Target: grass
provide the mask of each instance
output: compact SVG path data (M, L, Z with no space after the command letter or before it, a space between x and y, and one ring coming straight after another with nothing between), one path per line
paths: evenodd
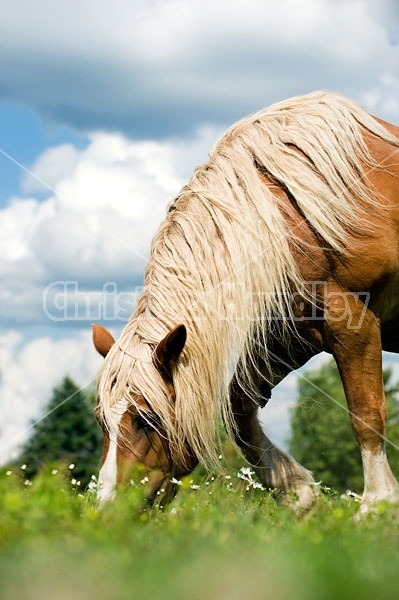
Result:
M301 600L347 598L397 599L399 547L398 512L394 507L380 506L376 513L358 523L352 518L358 507L354 500L324 494L315 510L304 519L297 519L289 509L277 505L268 492L257 489L237 477L237 471L230 471L230 479L223 476L185 479L174 502L164 510L140 511L146 486L138 482L101 511L97 509L93 492L89 490L81 492L68 468L55 471L50 467L31 483L24 481L24 471L0 473L0 571L2 600L56 600L189 599L296 599ZM194 482L200 489L191 489Z

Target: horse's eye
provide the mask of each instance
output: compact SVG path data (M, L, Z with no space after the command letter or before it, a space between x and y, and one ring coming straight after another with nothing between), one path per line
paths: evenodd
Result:
M145 416L141 414L136 415L135 419L135 423L138 430L145 431L147 433L152 432L159 427L159 422L157 416L148 412Z

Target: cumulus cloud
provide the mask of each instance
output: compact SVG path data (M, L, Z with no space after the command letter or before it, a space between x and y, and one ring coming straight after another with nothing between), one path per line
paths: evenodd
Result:
M390 84L389 78L397 80L397 13L393 0L334 1L330 0L273 1L249 0L246 4L206 0L156 0L152 2L119 0L117 10L111 0L73 0L60 6L46 0L35 3L23 0L16 5L10 3L3 9L0 30L3 51L0 60L0 94L3 99L31 103L46 115L86 130L99 128L116 129L141 137L160 136L191 131L202 123L225 123L279 99L321 88L336 89L367 103L369 99L378 115L389 120L398 120L397 87ZM372 93L377 89L383 90L379 97Z
M122 291L140 284L149 253L151 240L166 211L166 206L174 197L197 163L204 161L209 147L220 132L213 128L202 128L191 140L131 141L120 134L92 133L86 148L81 150L67 144L46 150L31 167L33 175L26 175L22 183L23 190L29 194L48 190L48 198L40 201L32 197L15 197L0 213L0 251L2 255L0 273L3 283L0 293L0 300L4 309L0 318L14 323L46 319L43 309L43 290L56 281L78 282L81 290L94 293L102 292L105 282L115 282ZM70 302L76 302L75 291Z
M70 176L79 160L82 154L73 144L60 144L59 146L48 148L38 157L32 168L33 176L25 173L22 180L21 191L26 194L39 193L47 192L57 186L59 182Z

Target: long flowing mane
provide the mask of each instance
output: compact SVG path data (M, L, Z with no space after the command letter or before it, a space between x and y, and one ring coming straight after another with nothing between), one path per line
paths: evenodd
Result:
M301 288L302 282L293 251L298 242L295 230L288 227L280 204L281 200L260 174L265 174L278 187L290 193L298 209L324 244L339 253L344 252L350 231L367 234L367 213L376 207L379 198L367 186L365 167L375 166L363 138L364 131L398 146L398 140L358 105L336 94L319 92L276 104L233 125L212 149L208 162L196 169L191 179L170 206L166 217L153 241L151 256L146 272L144 288L136 309L120 338L108 355L99 376L100 407L110 429L119 404L135 404L138 393L144 397L153 411L159 416L162 430L169 440L177 457L186 439L200 460L213 462L217 454L216 437L220 410L228 427L233 427L229 398L229 383L234 369L239 369L241 384L251 391L251 375L258 364L260 347L267 364L272 315L279 314L279 336L289 327L287 315L287 291ZM182 323L188 328L187 343L174 373L175 401L173 407L151 359L152 349L171 328Z

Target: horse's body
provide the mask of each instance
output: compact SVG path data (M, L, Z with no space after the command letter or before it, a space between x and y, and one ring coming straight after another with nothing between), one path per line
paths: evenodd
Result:
M390 470L384 448L386 413L382 379L381 350L399 352L399 130L370 116L358 106L334 94L319 93L288 101L234 125L216 146L207 164L199 168L171 207L153 243L152 256L146 272L145 287L136 310L117 344L104 329L94 326L95 347L107 358L99 377L99 411L105 424L105 448L100 477L100 499L112 496L116 481L125 482L130 464L140 461L157 473L152 484L153 494L163 486L172 495L171 477L190 472L200 458L210 461L216 456L215 435L220 408L227 428L265 485L285 492L291 489L297 493L299 506L306 509L313 503L315 495L311 474L272 444L259 427L256 410L268 400L272 389L285 375L322 350L332 353L337 362L346 394L352 427L362 455L365 480L362 511L381 499L399 501L399 487Z

